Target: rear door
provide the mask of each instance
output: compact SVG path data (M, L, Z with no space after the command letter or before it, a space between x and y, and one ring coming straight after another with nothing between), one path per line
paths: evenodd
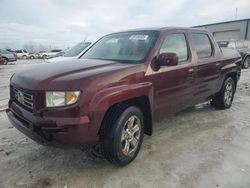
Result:
M218 54L218 50L214 44L214 41L212 41L208 33L204 32L203 34L202 32L198 33L194 32L195 33L191 33L191 37L193 48L194 46L195 57L197 62L196 73L196 78L194 92L194 104L199 102L203 102L205 100L210 96L214 94L217 89L220 73L220 58L220 54Z
M156 72L152 75L152 79L154 83L154 90L155 95L154 99L155 109L156 114L155 115L156 119L160 120L168 114L176 112L189 106L193 91L194 73L194 64L187 37L185 32L172 32L166 34L159 50L159 54L164 53L172 52L177 54L179 58L179 62L177 66L163 66Z

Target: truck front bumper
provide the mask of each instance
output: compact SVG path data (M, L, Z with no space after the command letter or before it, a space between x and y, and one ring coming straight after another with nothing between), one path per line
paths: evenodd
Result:
M91 132L90 125L90 121L88 116L79 117L75 118L49 117L41 117L30 112L24 109L14 102L10 106L6 111L7 114L10 121L14 127L33 140L41 144L46 145L59 147L68 146L84 146L84 147L93 145L96 141L96 136L95 138Z

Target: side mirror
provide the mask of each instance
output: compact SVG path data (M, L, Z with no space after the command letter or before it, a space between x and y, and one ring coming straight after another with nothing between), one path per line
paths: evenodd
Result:
M162 53L157 57L156 61L159 67L160 66L174 66L178 65L178 55L175 53Z

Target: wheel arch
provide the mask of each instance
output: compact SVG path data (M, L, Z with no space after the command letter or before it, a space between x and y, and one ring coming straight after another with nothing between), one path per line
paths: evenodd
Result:
M148 135L152 135L153 113L153 108L152 110L153 102L153 97L152 83L145 83L141 84L136 84L119 88L119 91L116 91L116 89L107 89L110 91L104 91L94 96L92 101L90 104L89 109L93 112L97 111L98 109L99 115L102 114L99 118L99 123L98 121L99 126L96 127L97 131L97 133L99 133L103 121L110 110L111 109L118 106L128 106L132 105L136 106L141 109L144 119L144 133ZM101 98L99 97L102 96Z
M234 62L226 65L221 68L220 75L221 75L219 81L219 83L217 88L217 92L219 92L225 81L228 77L232 77L233 81L234 80L236 88L237 86L237 82L239 81L241 74L241 66L242 58L239 59L235 60Z
M244 65L246 58L250 58L250 54L246 54L242 59L242 68L244 68Z
M242 61L243 61L248 57L250 57L250 54L246 54L243 58Z
M237 72L233 72L226 74L226 75L224 79L225 80L230 77L234 80L235 83L237 83L238 79Z
M223 74L225 75L221 77L218 85L216 93L220 92L221 88L223 87L224 83L226 80L226 79L230 77L234 80L235 84L235 91L237 87L237 83L240 77L240 72L234 71L230 71L230 72Z
M128 107L131 106L135 106L139 108L142 111L144 120L144 134L151 135L152 135L152 124L153 126L152 119L151 107L150 102L148 96L142 96L134 98L133 98L123 101L116 103L109 107L107 111L106 111L103 119L105 119L105 118L110 110L118 106L124 106Z

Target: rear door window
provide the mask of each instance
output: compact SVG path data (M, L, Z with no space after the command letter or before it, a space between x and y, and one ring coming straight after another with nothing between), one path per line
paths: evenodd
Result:
M206 58L208 58L212 56L212 52L213 52L211 43L207 34L199 33L193 33L192 36L193 41L195 49L196 49L197 55L199 59Z

